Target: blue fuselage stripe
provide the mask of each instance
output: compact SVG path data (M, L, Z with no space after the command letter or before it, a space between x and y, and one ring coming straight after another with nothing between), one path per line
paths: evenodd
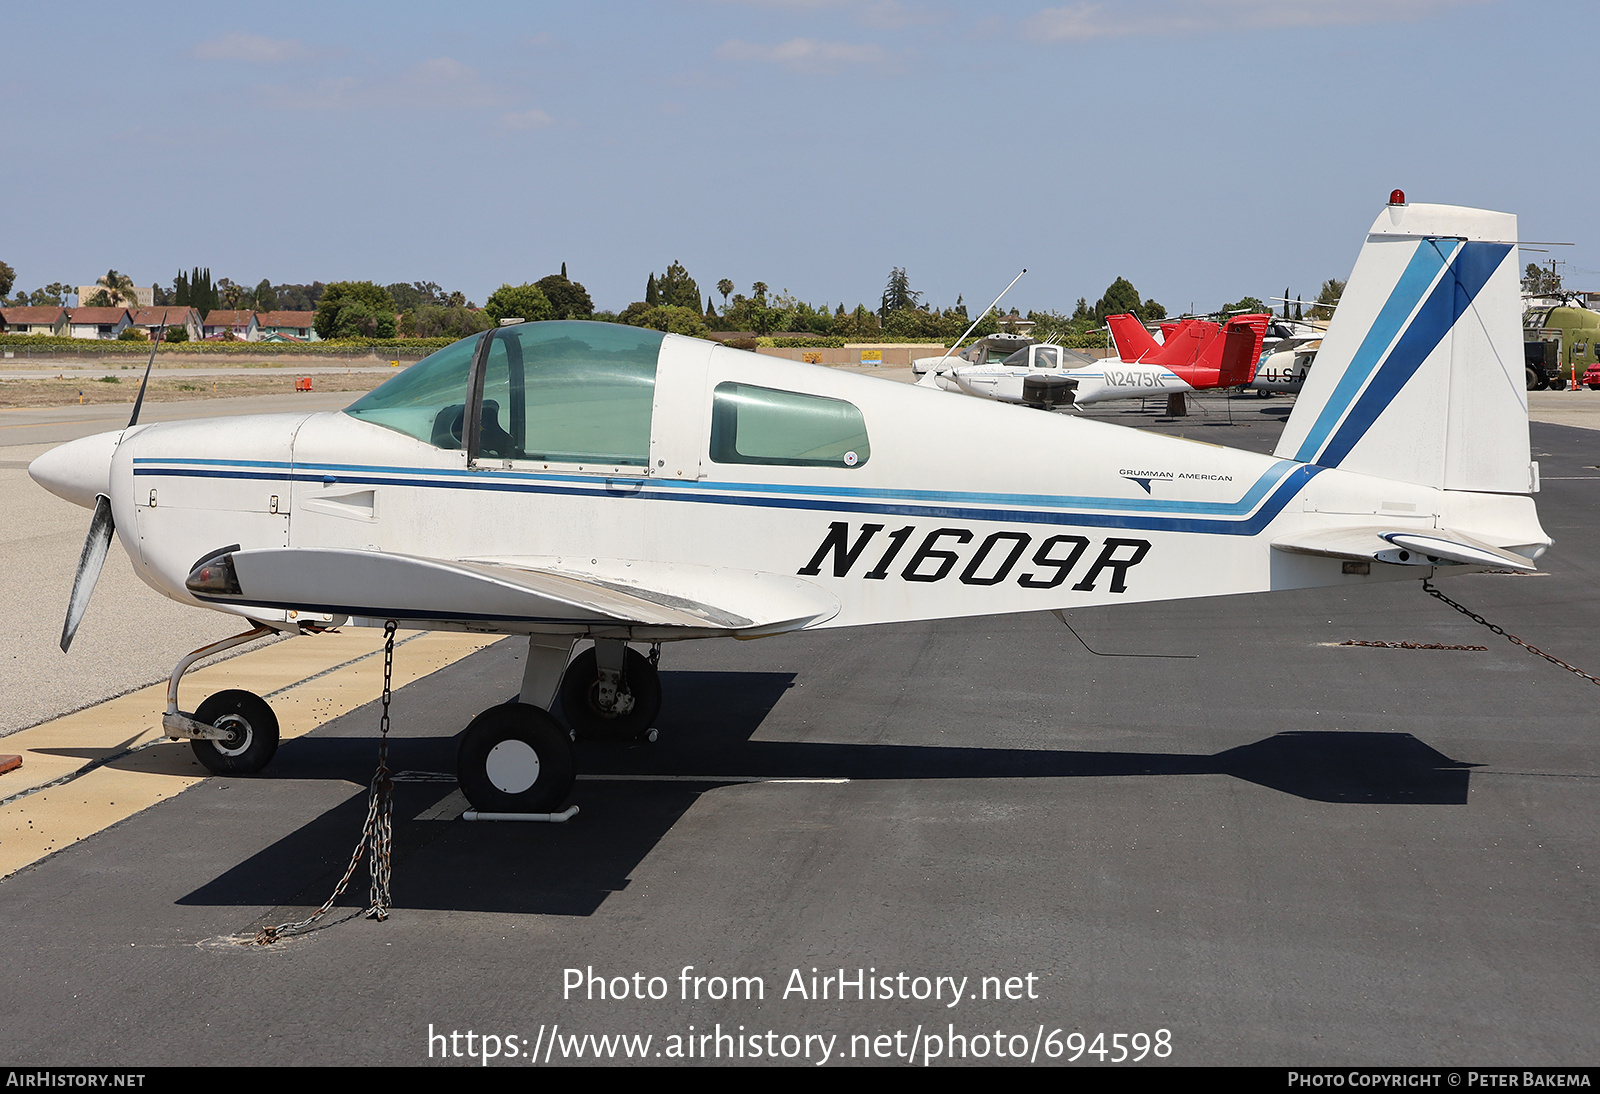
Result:
M990 497L985 495L951 495L948 503L898 499L897 494L939 496L934 492L860 491L859 500L834 496L749 496L694 489L688 484L621 490L607 487L593 479L573 479L559 484L534 477L507 479L489 474L449 472L444 476L393 475L340 467L339 484L543 494L565 497L633 499L909 517L1243 535L1253 535L1273 519L1306 482L1323 468L1279 460L1236 503L1122 502L1112 499L1043 498L1060 508L1049 510L1015 508L1016 503L1029 504L1038 496L1022 495L1006 498L1012 506L977 505L963 502ZM241 479L317 483L325 481L324 470L238 461L136 459L135 476L157 478ZM1122 512L1070 512L1063 509L1077 502L1085 508L1118 509Z

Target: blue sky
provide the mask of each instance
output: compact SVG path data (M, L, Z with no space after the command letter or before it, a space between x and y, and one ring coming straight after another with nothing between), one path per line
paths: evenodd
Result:
M642 298L646 275L680 259L707 293L725 276L746 292L757 279L816 303L875 303L893 266L933 303L987 303L1023 265L1031 270L1006 302L1067 311L1121 274L1176 312L1253 294L1314 293L1323 278L1347 276L1364 231L1394 186L1414 198L1518 212L1524 240L1566 240L1567 283L1600 288L1600 206L1594 201L1600 6L1580 3L1513 4L1502 0L1136 0L1126 3L923 3L916 0L593 0L587 3L81 5L73 19L41 4L7 12L0 89L8 134L0 161L0 258L17 268L19 287L86 282L113 266L146 285L198 264L237 281L433 280L480 301L494 288L568 268L604 309Z

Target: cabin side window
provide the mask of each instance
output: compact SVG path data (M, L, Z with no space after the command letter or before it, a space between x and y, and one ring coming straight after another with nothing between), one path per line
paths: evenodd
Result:
M478 450L479 458L643 466L648 463L657 361L664 335L657 331L617 324L564 321L511 326L497 330L486 361Z
M726 381L714 389L710 457L716 463L853 468L866 464L871 452L863 416L858 408L846 401Z

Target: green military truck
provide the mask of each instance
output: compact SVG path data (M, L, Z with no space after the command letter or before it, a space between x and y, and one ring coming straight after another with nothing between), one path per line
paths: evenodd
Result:
M1600 314L1574 303L1530 309L1524 317L1527 382L1529 390L1551 387L1562 389L1569 383L1581 382L1584 372L1600 360Z

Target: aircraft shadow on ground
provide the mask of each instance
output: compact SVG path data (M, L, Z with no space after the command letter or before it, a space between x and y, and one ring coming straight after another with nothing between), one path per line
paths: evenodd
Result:
M1288 731L1213 755L776 742L751 739L792 683L792 673L675 672L662 677L669 702L660 721L663 739L650 746L579 744L578 768L589 776L575 791L582 818L571 824L477 824L413 819L456 791L450 780L396 783L394 897L396 907L567 915L592 915L610 893L627 887L631 873L706 790L751 778L842 778L854 780L1057 779L1224 774L1312 801L1331 803L1465 805L1470 768L1405 733ZM364 792L324 813L178 901L186 905L265 905L296 919L324 900L343 870L367 809ZM312 736L285 743L267 777L234 782L236 789L259 795L268 808L279 780L369 780L375 755L371 737ZM392 739L391 769L398 772L454 772L454 737ZM367 891L364 865L341 904L354 908ZM677 777L662 781L629 781L637 775Z

